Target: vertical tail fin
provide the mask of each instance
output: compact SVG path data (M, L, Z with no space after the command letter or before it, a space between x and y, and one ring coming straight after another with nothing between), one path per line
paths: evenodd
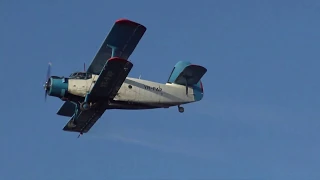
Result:
M203 86L201 80L201 79L205 73L206 73L207 69L203 67L198 65L194 65L189 62L183 61L179 61L174 67L171 73L167 82L168 83L172 83L186 86L186 92L188 95L188 90L187 92L188 87L192 87L193 89L193 93L195 101L198 101L202 99L203 95Z

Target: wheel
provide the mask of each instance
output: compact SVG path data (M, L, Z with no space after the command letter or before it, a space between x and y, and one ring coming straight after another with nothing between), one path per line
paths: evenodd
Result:
M74 121L70 121L70 123L69 121L67 125L69 128L73 128L77 126L76 125Z
M179 112L182 113L184 112L184 108L182 107L178 107Z
M90 109L90 104L86 102L84 102L80 104L80 110L85 111Z

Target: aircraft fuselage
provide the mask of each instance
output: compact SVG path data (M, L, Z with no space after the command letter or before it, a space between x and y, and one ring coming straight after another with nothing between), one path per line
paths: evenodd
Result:
M133 110L140 104L142 107L137 109L144 109L143 105L147 106L144 108L159 107L166 107L189 103L196 101L193 94L193 88L188 86L188 94L186 94L186 87L181 85L166 83L166 84L154 82L146 80L135 78L127 77L126 79L120 88L117 94L113 99L113 103L120 108L128 107L126 108L130 109L131 105ZM81 97L85 97L88 92L90 92L99 76L97 75L92 75L92 78L88 79L68 79L68 93Z

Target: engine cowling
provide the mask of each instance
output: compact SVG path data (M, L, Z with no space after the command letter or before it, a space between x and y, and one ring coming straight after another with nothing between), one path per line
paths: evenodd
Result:
M68 78L53 76L51 76L48 81L47 83L48 93L49 96L52 96L60 98L66 98L68 94Z

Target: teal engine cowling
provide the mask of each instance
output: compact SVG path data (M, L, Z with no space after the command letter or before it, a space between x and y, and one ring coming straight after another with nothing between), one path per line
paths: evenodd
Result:
M46 91L49 96L52 96L60 98L67 98L68 94L68 78L53 76L51 76L46 83L45 87Z

